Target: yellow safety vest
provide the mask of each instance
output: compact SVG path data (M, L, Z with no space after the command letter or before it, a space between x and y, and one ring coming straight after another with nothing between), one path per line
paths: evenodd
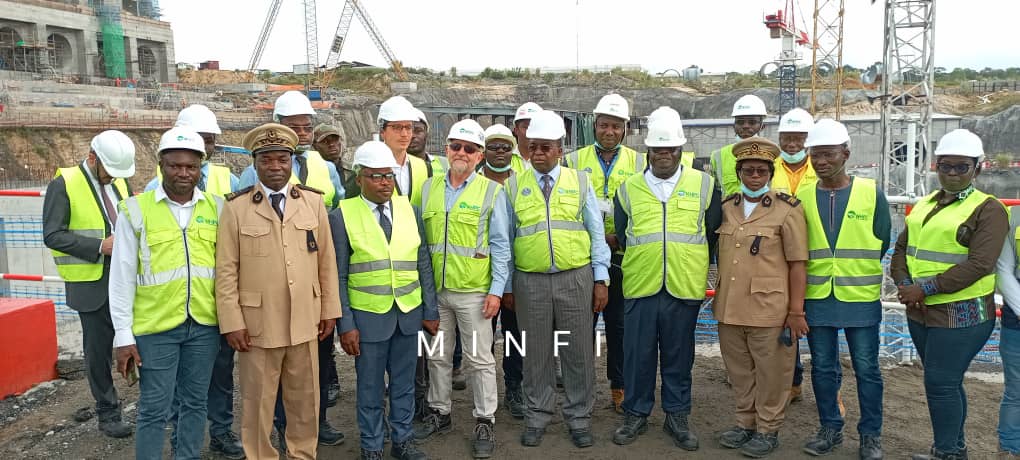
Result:
M548 203L544 197L541 187L531 170L521 175L512 175L506 182L509 197L516 215L517 231L513 246L515 267L519 270L527 272L544 273L549 271L554 263L557 269L563 271L591 264L591 239L584 226L582 212L589 185L587 173L561 166L558 180L554 182Z
M133 305L132 333L137 336L168 331L184 323L189 316L200 324L211 326L218 325L215 295L215 275L218 222L224 199L209 192L201 192L204 198L195 204L191 219L183 231L167 203L155 201L155 190L121 201L120 210L131 225L139 242L138 253L137 285Z
M569 153L565 158L565 163L567 167L587 172L597 197L608 203L611 208L619 186L632 175L639 174L644 171L646 164L646 155L621 145L608 173L603 173L602 165L594 145L590 145L579 150ZM614 214L612 210L603 213L604 219L604 226L606 234L615 234Z
M775 160L774 165L775 172L771 180L770 189L778 193L781 192L801 198L797 191L792 189L790 178L785 166L785 161L780 157ZM806 168L797 186L799 190L819 181L810 161L806 161L806 164L801 168Z
M430 163L432 168L432 176L442 176L449 168L449 159L444 156L440 156L436 155L431 157Z
M336 189L330 177L329 170L326 162L317 151L310 150L304 152L306 157L306 164L308 168L308 172L306 181L303 185L314 188L322 192L323 199L327 209L332 209L336 193ZM298 177L293 171L289 182L292 184L299 184L300 182Z
M729 144L712 153L710 161L710 167L715 178L716 184L723 190L723 197L739 192L741 183L736 172L736 160L732 152L734 144Z
M627 213L626 248L622 264L624 297L630 299L645 297L657 294L664 287L674 297L681 299L700 300L704 298L709 264L709 257L704 217L711 200L714 184L712 177L703 172L684 167L668 202L663 203L648 186L643 174L633 176L621 185L617 196L623 211ZM650 263L661 259L661 264Z
M488 292L491 282L491 263L488 230L495 197L502 186L477 173L447 212L445 202L446 176L435 176L426 181L422 195L423 204L422 215L431 256L437 290L448 289L459 292Z
M819 212L816 193L817 182L800 187L799 199L804 207L808 238L809 259L807 263L807 286L805 299L826 299L832 292L838 300L845 302L872 302L880 299L883 276L882 263L882 240L876 237L873 230L877 192L876 181L856 176L853 181L848 202L837 238L835 251L830 248Z
M1020 243L1020 234L1017 230L1020 226L1020 206L1015 206L1008 208L1009 214L1010 230L1014 237L1015 243ZM1015 244L1016 262L1014 269L1014 276L1020 280L1020 244Z
M511 169L518 175L522 174L530 168L530 164L526 163L522 156L516 150L511 156L511 162L510 160Z
M410 204L420 208L421 204L421 193L425 183L429 176L427 163L423 160L411 154L406 154L406 161L410 163L411 190L407 193L401 193L398 186L393 188L396 195L404 195L410 197Z
M339 203L352 252L349 267L348 290L350 308L380 314L390 311L394 303L405 313L417 308L423 301L417 265L418 250L421 243L413 209L405 197L394 196L391 200L391 209L393 228L392 240L388 241L375 213L360 195Z
M208 167L207 175L205 183L205 191L212 193L218 196L225 196L233 191L231 187L231 173L230 169L222 165L207 163ZM156 170L158 182L162 183L163 178L161 168L157 166Z
M957 200L945 207L924 223L924 219L938 205L935 197L938 192L933 192L919 201L905 220L908 236L906 259L909 273L914 283L919 284L944 272L953 266L968 260L969 248L959 244L956 238L958 227L972 215L974 211L986 201L994 197L974 189L963 201ZM995 274L994 270L966 288L952 293L941 293L926 297L925 304L935 305L983 297L992 293L995 288Z
M107 236L106 223L102 209L101 198L97 196L90 180L83 169L83 165L73 167L59 168L54 177L60 176L64 177L65 187L69 202L70 215L68 225L68 231L79 236L102 240ZM100 280L103 274L102 257L95 262L84 260L63 252L50 249L58 272L65 282L84 282ZM129 196L127 184L124 179L114 179L112 184L122 198Z
M681 165L685 168L693 168L693 162L696 156L695 152L686 151L681 153Z

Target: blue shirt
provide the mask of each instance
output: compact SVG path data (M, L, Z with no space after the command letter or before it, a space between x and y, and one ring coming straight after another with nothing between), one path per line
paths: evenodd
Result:
M867 327L877 325L882 319L881 301L865 302L844 302L835 298L831 292L827 298L814 300L806 299L805 304L806 321L810 327ZM851 177L851 185L838 190L830 190L816 189L816 199L819 216L827 238L830 249L835 246L849 199L853 177ZM889 247L891 235L891 220L888 202L880 188L876 194L875 214L872 219L874 236L882 241L882 254L886 253Z
M326 206L331 209L336 208L338 202L345 198L345 190L334 163L323 160L326 164L329 176L335 190L334 202ZM240 179L239 188L244 188L258 184L258 178L253 165L249 165L242 173ZM300 177L300 166L292 154L292 174L296 177ZM307 157L305 152L301 152L300 155Z
M510 225L508 200L505 191L501 190L494 198L492 212L489 219L489 237L491 273L490 295L502 296L508 284L512 254L510 246ZM478 177L477 173L473 172L457 189L451 186L448 173L443 176L445 180L445 209L448 213L458 198L470 183Z
M210 166L208 162L203 162L201 169L201 177L198 188L204 191L208 178L208 173ZM230 184L231 192L235 192L240 189L240 182L237 176L232 173L230 175ZM144 189L145 192L152 191L159 187L160 183L159 177L156 177L149 182Z

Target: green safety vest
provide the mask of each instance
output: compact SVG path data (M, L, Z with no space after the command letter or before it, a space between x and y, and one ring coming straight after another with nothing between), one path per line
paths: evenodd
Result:
M488 227L495 197L502 186L477 173L447 212L445 202L446 176L434 176L425 183L422 196L423 203L422 214L427 242L430 250L437 290L448 289L460 292L488 292L491 282L491 264Z
M586 172L562 167L558 179L554 184L547 204L535 175L530 170L521 175L512 175L506 182L509 197L516 215L517 231L513 246L515 267L524 272L544 273L549 271L554 263L558 270L564 271L591 264L591 239L584 226L582 212L589 184Z
M620 146L615 159L608 174L603 173L602 164L593 144L565 155L565 163L567 167L587 172L597 197L610 203L610 207L620 185L631 176L643 172L646 164L646 155L622 145ZM603 213L605 233L609 235L615 234L614 212L610 211L607 213Z
M73 167L59 168L54 177L60 176L64 178L66 192L69 201L70 215L67 230L78 236L102 240L107 236L106 223L102 209L102 199L98 196L83 168L81 165ZM103 274L103 264L101 256L96 262L84 260L63 252L50 249L58 272L65 282L84 282L100 280ZM125 179L114 179L112 184L122 199L130 194Z
M712 153L710 161L710 167L716 182L723 192L723 197L727 197L732 194L740 192L740 187L741 183L736 171L736 160L732 152L734 144L729 144Z
M440 156L436 155L431 157L430 162L432 169L432 176L442 176L449 168L449 159L444 156Z
M685 168L693 168L693 162L696 156L696 152L687 151L681 152L681 165Z
M208 173L205 183L205 191L212 193L218 196L225 196L233 191L231 187L231 174L230 169L222 165L208 164ZM156 170L159 183L162 183L162 170L157 166Z
M526 163L522 156L516 150L511 156L511 162L510 160L511 169L518 175L522 174L530 168L530 164Z
M393 187L395 195L409 195L411 204L420 208L422 203L421 199L421 195L425 182L429 178L428 169L428 164L422 159L410 154L406 154L406 161L410 163L411 189L407 194L401 192L398 186Z
M328 167L326 162L317 151L310 150L304 152L306 155L306 164L308 168L307 180L303 185L316 189L322 192L323 199L327 209L332 209L336 193L336 189L330 178ZM300 180L293 171L289 182L292 184L300 184Z
M945 207L924 223L926 216L936 207L935 192L921 199L905 219L908 236L906 259L908 270L915 284L919 284L944 272L953 266L965 262L968 258L969 248L959 244L956 238L958 228L980 206L987 200L994 197L974 189L963 201L957 200ZM926 297L925 301L926 305L935 305L983 297L992 293L995 288L995 275L994 270L970 286L959 291L950 293L941 293Z
M350 308L380 314L388 312L395 302L402 312L408 312L418 307L423 300L417 267L418 250L421 243L413 209L405 197L394 196L391 200L391 213L394 226L391 241L387 240L374 209L370 208L360 195L339 203L352 252L349 266L348 289Z
M132 333L137 336L164 332L183 324L190 315L197 323L209 326L217 325L215 289L216 244L219 218L223 205L223 198L208 192L202 192L204 197L195 204L191 219L186 228L182 230L167 203L155 201L155 191L149 191L122 201L118 208L131 225L139 242L138 253L137 285L133 305Z
M883 278L881 240L874 235L874 223L877 189L875 180L857 177L853 181L848 202L836 242L835 252L830 246L820 216L817 201L817 181L802 187L798 197L803 205L807 228L809 259L807 263L807 278L806 299L826 299L832 292L838 300L845 302L872 302L880 299Z
M705 212L710 203L714 184L712 177L706 173L685 167L667 202L663 203L648 186L643 174L635 175L622 184L617 195L621 208L627 213L626 248L622 264L624 298L631 299L656 295L664 286L671 296L681 299L700 300L705 297L709 264L709 254L704 220ZM661 264L650 263L661 259Z

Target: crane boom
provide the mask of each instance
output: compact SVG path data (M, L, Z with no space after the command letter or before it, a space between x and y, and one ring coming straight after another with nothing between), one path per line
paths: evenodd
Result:
M351 23L354 15L354 8L351 1L349 0L345 2L333 41L332 41L325 65L327 70L335 67L339 62L340 58L340 54L346 41L346 37L350 30Z
M271 4L258 38L256 44L249 62L248 69L249 72L254 72L259 64L267 42L275 23L279 11L282 4L282 0L273 0Z
M396 57L386 42L361 2L357 0L348 0L348 2L353 4L356 13L380 52L397 75L399 79L406 80L407 76L402 67L401 63Z
M303 0L304 12L304 20L306 40L306 62L308 66L308 71L314 73L318 66L318 41L316 5L315 0Z

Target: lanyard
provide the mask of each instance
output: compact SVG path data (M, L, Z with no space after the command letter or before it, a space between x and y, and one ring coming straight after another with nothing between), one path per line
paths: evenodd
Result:
M616 162L619 158L622 150L618 146L616 153L611 161L608 165L604 162L596 147L595 152L599 164L603 172L604 177L603 192L603 197L608 199L609 193L608 189L610 173L614 167Z

